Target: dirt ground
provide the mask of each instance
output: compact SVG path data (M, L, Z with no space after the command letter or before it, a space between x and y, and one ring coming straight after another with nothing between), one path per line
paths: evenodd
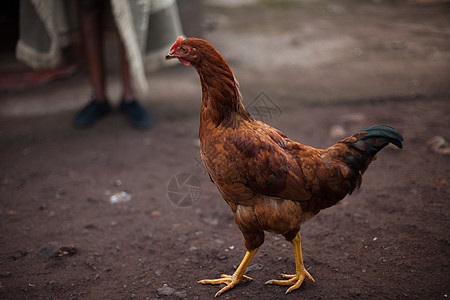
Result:
M269 234L247 271L254 281L241 284L219 297L223 299L406 299L415 298L444 299L450 295L450 156L434 152L426 144L435 135L450 141L450 30L449 6L440 2L378 1L370 2L348 1L244 1L244 6L217 0L204 8L206 36L230 63L241 85L246 104L254 114L300 142L317 147L327 147L346 135L375 124L388 124L399 130L405 136L404 149L385 148L364 175L361 189L304 224L301 231L304 262L317 283L305 281L299 290L284 296L285 287L263 285L267 281L295 271L292 246L281 237ZM211 299L220 287L196 284L198 280L232 273L244 255L243 239L230 210L210 181L200 162L198 142L200 87L195 71L181 65L150 74L151 94L141 99L155 117L155 125L148 131L132 130L119 113L114 113L86 131L71 128L72 117L90 96L87 75L82 71L69 78L29 89L1 93L0 124L0 299ZM120 90L119 79L114 74L109 83L114 104ZM174 184L184 173L192 177L191 186ZM121 190L132 198L116 203L110 202Z

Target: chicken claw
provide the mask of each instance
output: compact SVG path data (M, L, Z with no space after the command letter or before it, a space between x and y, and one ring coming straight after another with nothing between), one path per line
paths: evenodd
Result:
M286 280L270 280L265 283L267 284L288 285L293 285L286 291L286 295L287 294L294 290L299 288L303 282L305 278L307 278L313 282L316 282L306 269L303 269L301 272L293 275L283 274L281 274L282 277L288 279Z
M287 294L294 290L299 288L303 282L306 277L313 282L315 282L314 278L313 278L305 268L303 262L301 248L301 241L300 236L299 234L291 241L293 245L294 249L295 258L296 264L296 274L292 275L284 274L280 275L288 280L270 280L266 282L266 284L289 285L293 285L286 291L286 295Z
M232 276L224 274L222 274L220 279L207 279L198 281L198 283L205 284L226 284L226 286L220 290L215 294L215 297L219 296L219 295L228 290L232 288L236 285L242 280L247 281L252 281L253 279L245 275L242 275L241 279L238 279L237 276Z
M236 285L242 280L249 281L254 280L248 276L244 275L245 270L253 257L258 250L258 248L247 252L239 266L236 270L232 276L224 274L221 275L221 278L217 279L207 279L198 281L198 283L205 284L226 284L226 286L224 287L215 294L215 297L217 297L226 291L232 288Z

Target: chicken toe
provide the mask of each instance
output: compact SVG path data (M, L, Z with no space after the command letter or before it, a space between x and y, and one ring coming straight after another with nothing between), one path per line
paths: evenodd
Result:
M220 279L207 279L198 281L198 283L205 284L226 284L226 286L224 287L215 294L215 297L217 297L226 291L232 288L236 285L242 280L248 281L252 281L252 278L248 277L249 276L244 275L245 270L253 257L259 249L255 249L247 252L239 266L236 270L233 275L222 274Z
M239 279L238 280L238 276L232 276L224 274L222 274L220 279L207 279L198 281L198 283L205 284L225 284L226 286L224 287L215 294L215 297L219 296L219 295L228 290L232 288L236 285L242 280L247 281L252 281L253 279L245 275L244 275Z
M303 282L306 277L313 282L315 282L314 278L311 276L304 266L302 256L300 235L298 233L297 236L291 241L293 245L294 249L295 258L296 264L296 274L292 275L285 274L281 274L282 277L287 279L285 280L270 280L265 283L267 284L288 285L292 285L286 292L286 294L294 290L299 288Z
M286 294L289 293L294 290L299 288L303 282L305 278L307 278L312 281L315 282L313 278L306 269L304 269L298 273L293 275L281 274L282 277L288 279L286 280L270 280L266 282L266 284L287 285L291 285L291 286L286 292Z

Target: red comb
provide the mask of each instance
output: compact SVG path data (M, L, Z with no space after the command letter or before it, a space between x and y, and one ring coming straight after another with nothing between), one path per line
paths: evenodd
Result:
M170 52L171 54L175 48L184 40L182 36L179 36L176 40L175 42L170 49L169 53Z

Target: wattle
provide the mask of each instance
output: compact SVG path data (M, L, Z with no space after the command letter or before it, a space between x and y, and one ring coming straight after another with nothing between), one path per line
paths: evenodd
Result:
M180 62L181 62L186 66L190 66L191 62L187 60L180 58L178 58Z

